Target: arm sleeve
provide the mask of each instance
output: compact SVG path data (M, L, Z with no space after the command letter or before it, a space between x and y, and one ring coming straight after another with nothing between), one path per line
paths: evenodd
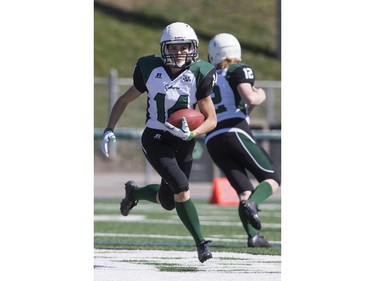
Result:
M197 100L199 100L211 95L213 86L216 80L216 72L214 68L212 68L198 86L196 96L197 96Z
M140 68L139 64L137 63L134 70L133 75L133 84L134 86L139 92L143 93L147 91L148 90L144 82L143 76L141 71Z

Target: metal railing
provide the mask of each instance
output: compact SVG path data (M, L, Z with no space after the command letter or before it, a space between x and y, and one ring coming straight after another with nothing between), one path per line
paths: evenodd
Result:
M267 152L269 152L274 161L275 168L281 172L281 81L265 81L260 80L255 82L255 86L263 88L266 91L267 97L265 104L261 106L259 117L255 119L255 127L253 133L255 138ZM95 77L93 82L97 85L107 85L108 97L108 115L120 93L120 87L129 86L133 84L133 78L120 78L116 69L112 69L107 77ZM119 127L114 131L119 141L124 141L139 140L144 128L129 128ZM208 159L195 159L193 166L191 178L194 182L194 165L201 167L206 165L209 169L213 165L211 161L201 164ZM145 182L150 184L152 175L152 166L146 161L144 169L145 175ZM104 128L94 128L94 139L100 141ZM116 144L110 153L116 159ZM203 136L196 138L204 149L203 140ZM196 174L204 174L200 170Z
M275 109L280 108L281 104L281 81L261 80L256 80L255 86L263 88L267 92L266 107L266 116L265 116L267 124L272 125L270 124L280 123L281 118L280 115L280 111ZM130 86L134 83L132 78L124 78L118 77L118 71L115 69L111 69L108 77L98 77L94 78L94 84L108 85L108 111L109 113L120 94L119 90L119 86Z

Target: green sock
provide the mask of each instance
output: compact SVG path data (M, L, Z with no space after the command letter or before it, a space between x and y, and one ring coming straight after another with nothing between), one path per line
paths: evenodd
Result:
M156 195L160 187L160 185L158 184L152 184L145 186L146 187L136 188L131 194L131 199L134 200L144 200L149 201L155 203L157 203L156 199Z
M261 203L270 196L273 194L271 185L267 182L263 181L255 188L255 190L250 197L251 200L257 204L259 204Z
M179 217L187 229L193 237L196 244L197 245L204 240L203 233L202 235L201 228L199 218L194 204L192 200L190 199L184 202L175 202L176 207L176 211Z
M243 226L247 234L252 237L258 234L258 231L254 228L248 223L247 217L245 213L243 208L239 207L238 210L239 216Z

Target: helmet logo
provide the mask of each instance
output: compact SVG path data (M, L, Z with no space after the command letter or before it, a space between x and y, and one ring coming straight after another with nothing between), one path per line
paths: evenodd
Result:
M185 39L185 37L179 36L175 36L173 39L173 40L180 41Z

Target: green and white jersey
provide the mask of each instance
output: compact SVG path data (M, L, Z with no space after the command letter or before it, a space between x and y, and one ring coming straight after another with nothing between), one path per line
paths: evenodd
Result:
M234 118L238 118L245 119L248 117L247 107L241 97L237 90L237 85L241 83L249 83L254 86L254 75L252 69L248 65L244 64L231 64L228 68L216 70L217 74L217 82L213 89L212 98L215 107L217 118L218 123L222 121Z
M172 75L167 67L165 67L160 57L152 55L140 58L138 61L133 74L134 86L141 92L147 92L148 97L146 119L146 126L154 129L165 130L164 124L170 115L177 110L184 108L195 108L197 101L210 95L216 76L213 66L207 62L203 61L198 61L183 69L175 75Z

